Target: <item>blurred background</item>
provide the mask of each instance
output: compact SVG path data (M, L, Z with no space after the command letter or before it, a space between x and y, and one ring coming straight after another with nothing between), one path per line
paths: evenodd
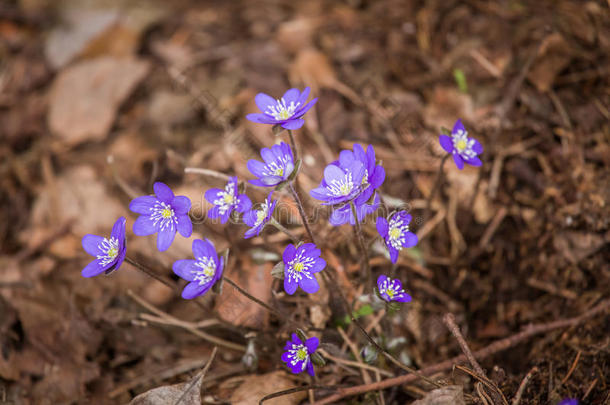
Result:
M610 295L609 234L610 160L610 13L607 1L424 1L382 0L322 1L0 0L0 404L125 403L151 388L189 381L209 360L213 344L192 333L194 328L240 345L242 349L221 348L204 381L204 403L255 403L266 394L300 385L307 380L290 375L278 357L291 329L226 286L221 295L200 298L205 311L127 265L111 276L84 280L79 273L89 260L79 242L85 233L107 235L118 216L128 217L128 253L170 279L172 261L191 256L192 238L205 236L233 253L227 272L252 294L300 320L309 320L338 357L353 360L335 326L344 315L325 285L318 294L287 296L270 273L289 239L271 230L245 242L243 225L218 225L205 220L204 190L224 184L219 177L184 172L190 166L251 179L245 162L287 135L273 136L270 127L245 120L245 114L258 112L253 97L260 91L278 98L290 87L310 87L318 101L295 136L304 160L298 186L309 213L318 205L307 193L320 182L324 166L355 142L373 145L387 172L382 194L390 206L409 205L421 244L402 254L395 271L415 300L391 319L369 314L362 321L393 345L394 354L417 368L436 363L461 353L441 320L444 313L453 312L474 350L519 331L525 325L576 316ZM527 373L536 365L521 404L555 403L568 395L592 404L608 403L610 323L606 313L577 326L544 334L481 362L509 399ZM135 237L130 231L135 217L126 209L131 198L151 192L154 181L162 181L193 200L194 235L189 239L178 237L167 253L156 252L154 237ZM359 252L350 226L332 228L323 209L313 226L322 243L323 257L338 272L341 288L354 304L368 288L359 279ZM458 117L485 148L482 167L458 171L450 161L445 167L446 179L426 222L422 217L443 153L437 141L442 127L450 128ZM317 373L322 385L359 385L368 380L357 370L331 362ZM392 270L370 219L363 229L371 243L375 275ZM385 403L408 403L426 394L418 382L384 391ZM241 360L248 338L258 350L258 369L247 368ZM472 394L472 381L452 372L440 375L454 379ZM302 392L279 399L277 403L296 404L308 397ZM346 332L361 348L367 342L349 325ZM263 201L266 191L247 188L252 201ZM297 216L289 196L279 193L285 208ZM354 403L370 403L372 396L353 396ZM143 302L163 311L155 314Z

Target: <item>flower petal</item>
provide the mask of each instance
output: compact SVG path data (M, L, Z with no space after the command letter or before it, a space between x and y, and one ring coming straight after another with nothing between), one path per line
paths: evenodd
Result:
M81 274L83 277L87 277L87 278L96 276L104 272L108 266L102 266L100 265L98 260L93 260L82 270Z
M286 293L290 295L293 295L296 291L298 286L296 282L292 281L291 283L288 278L289 277L285 277L284 280L284 288Z
M464 166L464 162L460 155L456 153L454 153L453 156L454 161L456 165L459 170L462 170Z
M299 106L303 106L309 96L310 92L310 87L306 87L303 91L298 98L297 102L301 103L299 105Z
M176 233L176 228L172 226L159 231L157 237L157 249L162 252L167 250L171 245L175 237Z
M319 98L315 98L306 104L296 112L295 116L300 117L301 117L313 107L316 103L318 99Z
M171 205L174 210L176 214L180 215L182 214L186 214L190 211L191 207L191 201L188 197L184 196L176 196L173 200L171 204Z
M294 245L293 244L289 244L285 249L282 256L283 260L286 265L288 265L288 263L294 259L296 253L296 249Z
M326 261L323 259L322 258L318 258L313 265L310 271L312 273L316 273L322 271L326 266Z
M455 123L452 130L452 134L454 134L461 130L465 132L466 132L466 130L460 118Z
M299 100L300 92L297 88L291 88L285 92L282 98L283 98L287 106L289 106L292 101L296 104Z
M154 223L150 216L146 215L142 215L133 223L133 232L138 236L145 236L153 234L157 232L157 228Z
M271 107L277 105L277 101L272 97L264 93L258 93L255 97L255 102L258 107L263 113L267 111Z
M183 290L181 296L185 299L192 299L197 297L207 292L212 285L204 285L202 286L195 282L190 282ZM210 284L212 283L207 283Z
M174 198L174 194L170 188L165 184L161 182L158 182L154 183L153 187L155 194L159 200L168 204L172 202Z
M282 124L280 125L284 128L288 130L295 130L299 129L303 126L305 122L303 119L297 118L296 119L292 119L288 120Z
M176 216L177 220L177 230L183 237L187 238L191 236L193 230L193 226L190 217L187 215L178 215Z
M388 222L385 218L381 217L378 217L376 223L376 227L379 234L384 238L388 235L388 229L389 227Z
M452 153L454 148L452 140L449 136L445 135L440 135L439 138L439 142L442 148L448 153Z
M158 200L155 196L141 196L132 200L129 205L129 210L136 213L143 214L149 214L154 205Z
M346 207L339 208L334 210L329 218L329 222L334 226L338 226L344 224L348 222L350 218L350 212L349 205L344 206Z
M103 252L97 247L104 241L104 237L96 235L88 234L82 237L82 246L85 251L90 255L95 257Z
M478 154L482 154L483 152L483 147L481 143L477 140L475 138L474 142L475 141L472 148L474 152Z
M300 287L307 293L316 293L319 289L319 285L316 278L312 274L312 278L303 277L303 278L300 282Z
M307 373L312 377L316 376L315 375L314 366L313 368L313 363L309 360L306 367Z
M414 247L418 242L418 238L416 234L412 232L406 232L403 234L404 238L404 242L402 246L406 248Z
M247 166L250 172L255 176L259 178L264 176L264 172L266 168L266 165L259 161L254 159L250 159L247 163Z
M218 258L215 248L213 244L210 240L206 238L205 240L195 239L192 244L192 249L193 253L196 258L200 258L211 257L216 263L218 262L217 258Z
M195 276L192 271L196 262L195 260L187 259L179 260L173 263L172 268L173 272L180 277L188 281L193 281Z
M255 123L268 124L276 124L277 120L271 116L265 113L255 113L251 114L247 114L245 118Z
M469 165L477 167L482 165L482 164L481 160L477 157L476 156L470 159L464 159L465 163L469 164Z
M316 351L319 345L319 340L318 338L314 336L306 340L305 345L308 350L309 353L312 354Z
M249 198L246 194L240 194L237 199L237 201L236 210L241 213L243 213L250 209L252 206L251 200Z
M214 188L207 190L204 195L205 198L209 203L214 204L214 201L218 200L220 198L219 194L223 192L224 192L224 190L217 188Z
M116 238L119 242L119 246L122 246L124 242L125 238L125 229L126 221L125 217L120 217L115 223L113 226L111 233L111 237L112 237Z
M271 163L275 162L276 158L271 149L267 148L262 148L260 152L262 158L267 165Z
M391 246L388 246L390 257L392 263L396 263L398 258L399 252L399 251Z

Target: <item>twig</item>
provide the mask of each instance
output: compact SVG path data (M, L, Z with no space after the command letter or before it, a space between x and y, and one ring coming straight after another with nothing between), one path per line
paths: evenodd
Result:
M232 177L223 173L208 169L192 167L186 167L184 170L185 173L192 173L199 174L219 179L225 181L227 181Z
M199 330L189 325L182 324L180 320L165 312L155 307L134 293L128 289L127 294L142 306L152 312L164 319L175 321L174 325L184 328L193 334L203 339L219 346L242 352L246 352L246 347L242 345L227 341Z
M298 159L298 154L294 137L292 130L288 130L289 137L295 163Z
M318 350L325 358L340 364L348 366L370 370L385 376L390 377L394 376L394 374L382 369L373 366L365 363L361 363L354 361L349 360L340 358L332 355L322 348Z
M307 218L301 201L291 181L288 185L290 190L297 205L304 226L307 232L309 237L314 244L318 246L316 242L312 232L309 226Z
M516 394L512 402L512 405L519 405L519 404L524 393L527 385L533 376L533 375L539 371L538 367L534 366L526 375L520 384L520 385Z
M581 355L581 351L579 350L569 370L566 375L561 381L561 383L562 385L566 383L574 371L580 359Z
M199 374L196 378L194 378L187 388L179 398L174 405L179 405L189 391L200 381L204 378L212 363L217 353L218 348L219 347L215 346L203 370Z
M171 283L162 277L157 274L153 271L145 266L137 262L129 257L125 257L125 261L144 273L150 277L160 282L168 287L173 290L177 290L177 286Z
M355 359L358 364L364 364L357 347L351 340L345 331L341 327L337 328L339 333L343 339L350 349ZM365 369L361 368L361 373L364 383L367 384L371 383L372 381L370 376Z
M350 200L351 209L355 219L355 227L361 250L364 256L364 261L363 265L362 270L364 274L362 274L363 278L367 280L367 284L370 286L372 283L372 276L370 266L368 250L366 245L364 239L360 222L357 215L357 211L354 202Z
M458 326L455 321L454 314L448 313L443 316L443 321L449 330L457 340L460 346L462 351L466 356L469 362L473 367L477 373L483 376L487 375L473 355Z
M493 404L509 405L508 402L496 384L487 377L464 366L456 365L455 364L455 368L462 371L466 373L479 381L476 384L477 392L483 401ZM487 387L492 392L491 396L486 392L483 386Z
M522 331L508 337L498 340L474 353L475 357L481 359L485 358L497 353L508 349L536 335L546 333L554 330L577 325L590 318L609 309L610 307L610 299L599 302L599 304L578 316L566 319L562 319L547 323L530 325ZM408 374L388 379L376 383L345 388L339 388L337 393L316 402L314 405L322 405L331 403L347 397L357 395L363 393L405 384L415 380L417 376ZM421 369L420 373L429 375L450 369L457 363L462 363L467 360L464 354Z
M277 392L267 395L260 399L259 404L260 405L265 401L282 396L287 395L294 393L308 390L313 389L332 389L336 388L332 386L314 385L308 385L301 387L297 387Z

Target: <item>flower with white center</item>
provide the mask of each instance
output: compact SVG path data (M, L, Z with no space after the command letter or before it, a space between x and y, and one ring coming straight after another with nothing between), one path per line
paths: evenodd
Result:
M287 246L283 253L284 271L284 288L287 294L293 295L299 286L307 293L314 293L318 291L319 285L314 274L321 271L326 267L326 263L324 259L320 258L321 251L312 243L306 243L296 247L291 244Z
M319 200L324 201L323 205L335 205L350 202L360 195L362 188L366 167L358 160L353 160L344 166L340 166L334 163L327 165L324 171L324 177L319 187L310 191L310 195L314 198Z
M279 125L288 130L295 130L301 128L305 122L302 118L309 109L317 102L317 98L306 103L310 90L309 86L301 93L298 89L293 88L285 92L281 99L276 99L264 93L257 94L254 101L262 113L247 114L246 118L251 121L258 123L274 125Z
M175 196L171 189L165 183L157 182L153 185L155 196L142 196L132 200L129 206L130 210L141 215L136 221L133 226L134 233L139 236L145 236L157 233L157 247L159 251L163 251L167 250L175 238L176 232L180 233L183 237L190 237L192 233L192 223L188 214L191 206L191 200L185 196Z
M410 302L412 298L409 294L406 293L402 287L402 283L397 279L392 279L384 275L380 275L377 280L377 290L380 297L384 300L388 302L396 301L397 302Z
M478 156L483 152L483 147L476 139L468 137L468 133L459 118L454 125L451 136L445 135L439 135L439 141L442 147L446 152L451 154L458 169L463 169L465 163L474 166L481 166L482 163Z
M96 258L86 266L82 271L82 276L87 277L92 277L102 273L109 274L113 271L118 269L124 261L126 253L125 234L125 229L126 219L121 216L115 223L113 227L109 238L90 234L85 235L82 239L82 246L87 253Z
M311 337L304 342L293 332L291 340L287 341L281 359L290 369L292 373L297 374L306 371L313 377L315 374L311 357L316 351L319 345L319 341L317 337Z
M250 159L247 164L248 168L252 174L258 178L249 181L252 185L263 187L274 187L287 180L292 173L295 167L293 152L286 143L282 142L269 148L262 148L260 153L264 163L254 159Z
M219 257L212 242L207 239L203 240L197 239L193 241L192 248L195 260L189 259L175 261L172 267L174 273L189 282L184 289L181 296L186 299L193 299L206 293L222 276L224 265L224 257Z
M400 249L412 247L416 245L418 240L416 235L409 230L409 224L412 218L406 211L399 211L391 216L389 222L386 218L380 217L377 218L376 226L379 234L383 237L390 254L391 263L396 263Z
M246 224L251 227L244 235L246 239L260 234L265 225L271 220L277 201L271 199L273 192L270 192L265 200L259 208L253 208L244 214L243 219Z
M214 206L208 211L208 217L212 219L220 218L222 224L226 223L234 209L238 212L243 213L250 209L252 204L250 200L246 194L238 194L237 177L231 176L223 189L214 188L205 192L205 199Z

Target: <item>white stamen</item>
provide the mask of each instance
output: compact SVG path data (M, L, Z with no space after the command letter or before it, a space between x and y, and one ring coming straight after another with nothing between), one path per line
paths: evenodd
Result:
M390 221L389 225L389 229L388 233L391 246L398 250L402 249L405 242L405 233L409 231L408 223L404 222L402 217L396 214Z
M473 148L475 141L474 139L469 139L467 131L460 129L451 135L454 148L453 153L461 156L467 159L472 159L477 155Z
M200 286L204 285L210 282L214 277L216 273L216 264L211 257L203 257L196 260L195 266L199 269L192 270L191 272L194 276L195 274L194 281L198 281Z
M177 224L177 218L173 209L170 205L164 202L160 201L156 201L154 205L150 208L151 214L150 216L153 221L153 225L156 226L160 223L160 231L164 230L168 227L172 230Z
M390 299L400 298L404 295L405 291L398 284L397 280L393 280L389 278L387 278L378 286L379 292L382 296L384 294L389 295Z
M309 353L305 345L301 344L292 343L291 349L288 349L288 357L290 360L290 364L293 366L297 365L300 362L302 362L301 371L304 371L308 363Z
M228 182L226 186L224 191L218 193L218 198L212 202L214 205L219 207L219 214L223 215L233 206L237 203L235 195L235 184L232 182Z
M273 105L268 107L267 113L273 116L277 120L285 120L291 118L300 104L300 101L295 104L292 100L289 105L286 105L286 101L282 98L276 101L277 103L274 107Z
M313 277L309 270L314 264L314 259L310 257L303 258L303 252L301 252L288 264L288 268L287 273L289 282L294 282L298 283L304 278L312 279Z
M338 180L334 178L327 187L332 194L337 197L341 197L349 195L352 191L354 187L354 183L352 179L352 172L347 172L344 178Z
M105 266L109 264L115 260L118 255L119 251L119 242L117 238L111 237L110 239L104 238L102 242L97 246L103 254L97 255L96 258L100 260L99 265Z

